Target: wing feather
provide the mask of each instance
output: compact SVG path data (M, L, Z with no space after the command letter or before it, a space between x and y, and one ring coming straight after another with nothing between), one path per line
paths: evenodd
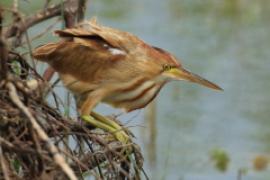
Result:
M130 71L137 71L132 74L140 74L140 70L135 69L130 63L125 63L126 59L126 56L133 56L128 53L134 49L131 48L137 48L138 43L143 42L134 36L128 33L107 27L101 26L92 21L83 23L74 28L70 28L62 30L55 31L56 34L60 36L64 40L54 43L50 43L37 48L33 54L36 59L47 62L59 73L71 75L82 81L92 82L100 79L105 80L121 79L126 80L125 76L131 75ZM118 64L116 69L114 64ZM124 63L117 63L120 61Z
M99 39L105 42L111 46L112 47L117 48L123 50L127 52L132 49L137 47L139 43L145 43L137 37L127 32L125 32L115 29L97 24L95 19L91 19L90 21L84 22L73 28L69 28L62 30L56 30L54 33L63 38L70 37L79 37L83 39Z
M43 45L35 49L33 53L33 57L41 61L47 62L48 60L49 62L48 56L58 47L58 43L49 43L45 45Z
M103 70L107 68L113 68L113 66L117 61L125 59L123 54L113 55L111 52L104 48L97 51L96 46L92 47L91 43L87 44L83 44L78 42L70 41L62 41L57 43L51 43L40 47L35 50L33 54L34 58L49 63L57 72L65 74L69 74L81 80L86 81L92 81L93 79L97 80Z

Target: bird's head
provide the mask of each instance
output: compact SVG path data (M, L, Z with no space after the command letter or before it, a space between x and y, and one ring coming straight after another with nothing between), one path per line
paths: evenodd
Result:
M161 67L161 76L169 80L182 80L191 82L199 84L212 89L219 90L223 90L222 88L215 84L205 79L200 76L185 69L183 67L179 61L172 55L166 51L162 49L155 47L154 48L158 53L160 58L159 59L159 64Z

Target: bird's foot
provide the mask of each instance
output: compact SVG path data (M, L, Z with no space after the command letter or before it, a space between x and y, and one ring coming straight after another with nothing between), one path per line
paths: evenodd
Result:
M100 115L96 114L94 115L97 115L93 117L88 115L85 115L81 117L83 121L84 121L90 124L95 127L105 130L113 134L115 138L119 141L124 144L126 144L128 143L130 139L129 137L121 127L121 126L111 120L104 117Z

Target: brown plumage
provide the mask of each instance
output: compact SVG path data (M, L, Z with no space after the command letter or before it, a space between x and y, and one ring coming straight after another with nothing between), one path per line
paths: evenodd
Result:
M34 58L41 61L47 62L59 75L66 87L79 97L83 97L81 101L80 110L82 115L89 115L95 105L101 101L108 103L116 107L125 109L127 111L131 111L136 109L145 107L158 93L164 84L171 80L186 80L198 83L214 89L221 89L216 85L202 78L183 69L181 65L174 56L159 48L153 47L147 44L137 37L129 33L96 24L98 23L94 20L80 24L76 27L68 29L54 31L62 40L55 43L50 43L37 48L34 52Z

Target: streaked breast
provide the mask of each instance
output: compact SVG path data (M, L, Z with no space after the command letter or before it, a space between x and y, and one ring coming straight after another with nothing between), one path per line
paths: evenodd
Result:
M103 101L112 105L115 107L119 108L123 108L128 112L133 110L142 108L146 106L149 102L151 102L158 93L164 83L152 81L148 80L149 81L143 81L135 86L131 84L121 89L121 91L116 92L111 95L103 100Z

